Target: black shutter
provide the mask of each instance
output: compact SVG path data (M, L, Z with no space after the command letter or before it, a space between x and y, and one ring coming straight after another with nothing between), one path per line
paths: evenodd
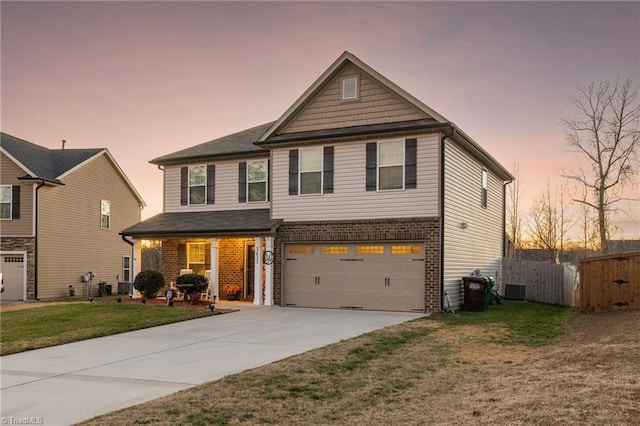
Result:
M238 203L245 203L247 200L246 176L247 164L246 162L240 162L238 166Z
M334 152L334 146L326 146L324 147L323 182L323 193L333 193L333 174Z
M417 139L413 138L414 139L406 139L405 144L405 189L411 189L416 188L417 184Z
M298 195L298 150L289 150L289 195Z
M20 217L20 186L15 184L12 188L12 214L11 218L14 219L19 219Z
M187 267L186 248L186 244L178 244L178 269L186 269Z
M366 191L376 191L377 187L377 142L366 143Z
M272 180L271 173L270 160L267 160L267 175L266 192L267 194L266 201L270 201L271 183L271 178Z
M188 167L182 167L181 170L181 205L188 205Z
M215 204L215 165L207 165L207 204Z
M209 244L205 244L205 270L210 270L211 268L211 245Z

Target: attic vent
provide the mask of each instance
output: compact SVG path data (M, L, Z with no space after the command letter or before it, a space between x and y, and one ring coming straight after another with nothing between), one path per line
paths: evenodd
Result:
M358 99L358 77L350 77L342 79L342 100L354 100Z

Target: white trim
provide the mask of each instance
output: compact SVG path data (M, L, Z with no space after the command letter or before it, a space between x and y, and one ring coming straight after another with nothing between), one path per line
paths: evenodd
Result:
M27 251L0 251L0 256L9 255L23 255L23 276L22 281L23 283L22 300L27 300Z
M262 237L255 237L254 260L254 298L253 305L260 305L263 303L262 296L263 287L262 274Z
M265 281L265 295L264 306L274 306L274 262L270 262L272 263L266 265ZM266 237L266 250L274 253L274 237Z
M213 302L214 298L212 297L215 296L219 301L219 260L218 256L219 252L219 238L210 238L210 256L211 262L210 266L211 270L210 285L210 289L211 301Z

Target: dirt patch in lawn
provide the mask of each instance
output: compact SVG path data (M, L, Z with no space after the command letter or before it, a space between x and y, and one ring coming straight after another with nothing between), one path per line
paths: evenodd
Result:
M420 320L402 324L310 352L102 417L85 423L95 425L138 424L166 425L175 424L235 424L252 425L275 424L302 425L365 424L450 425L556 425L560 424L601 425L638 425L640 419L640 310L597 314L574 314L561 338L543 346L533 347L509 344L509 329L496 325L448 325L436 321Z

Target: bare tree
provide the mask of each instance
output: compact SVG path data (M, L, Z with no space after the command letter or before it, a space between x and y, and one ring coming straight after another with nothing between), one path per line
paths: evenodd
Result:
M531 220L529 226L529 242L532 247L544 250L546 259L551 262L556 263L565 249L566 235L573 223L567 212L569 205L564 195L566 189L562 186L558 191L553 191L549 183L536 199L531 207L530 212Z
M518 162L513 164L513 173L514 179L507 187L506 223L506 232L513 244L516 256L514 257L518 258L518 250L521 249L523 219L520 207L521 189L521 176Z
M575 118L564 118L562 121L567 131L567 142L571 149L580 154L586 162L585 166L571 172L567 177L584 186L584 197L573 200L595 209L597 215L598 237L601 251L606 253L610 230L610 214L616 211L616 204L625 199L623 195L624 188L631 184L637 168L637 155L640 142L640 105L638 101L638 90L628 78L623 83L603 81L597 84L593 83L579 88L579 95L572 100L577 114Z

